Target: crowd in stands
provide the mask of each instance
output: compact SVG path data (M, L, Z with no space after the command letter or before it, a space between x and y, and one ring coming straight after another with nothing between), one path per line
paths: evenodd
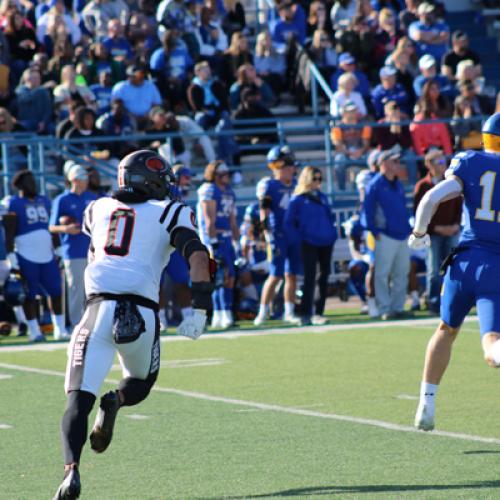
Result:
M140 147L156 150L178 167L188 186L194 153L208 164L199 196L199 220L206 225L205 241L214 254L220 252L225 271L214 300L214 327L229 327L234 303L243 300L259 301L256 322L261 325L268 317L278 285L284 277L284 317L298 323L294 308L298 276L304 274L302 321L321 323L331 256L339 227L334 228L329 199L321 192L322 169L307 167L298 173L290 155L266 161L273 174L259 183L256 194L261 203L249 205L240 235L233 218L234 194L231 189L231 167L238 164L247 145L266 155L279 141L272 108L291 93L300 112L304 110L310 93L310 74L304 61L312 61L332 90L330 131L336 190L358 187L361 211L348 225L352 257L350 272L352 284L370 315L391 317L402 313L410 276L415 270L404 242L410 231L404 189L416 184L416 200L443 174L438 167L460 149L480 148L480 118L500 108L483 75L480 55L469 48L468 33L449 30L443 2L414 0L281 0L256 23L239 0L70 0L1 0L0 5L0 137L20 131L69 140L86 138L71 145L71 151L81 157L82 166L59 159L57 167L66 177L68 195L82 197L81 181L89 182L83 163L95 178L92 159L101 159L115 165L127 152ZM436 265L459 230L455 206L454 215L434 223L433 260L428 260L428 304L436 310ZM75 235L72 225L81 223L81 214L66 224L60 222L62 201L55 201L49 230L54 234ZM81 275L80 252L63 256L66 279L71 283ZM9 172L21 171L28 166L25 148L16 146L9 149ZM213 210L222 199L230 221L228 227L215 227ZM324 221L319 239L311 237L306 222L314 214ZM179 278L177 295L182 296L183 314L189 314L185 278ZM319 300L313 308L316 263L320 267ZM101 137L132 135L139 140L100 142ZM256 120L250 128L268 127L265 132L245 133L247 119ZM247 265L232 271L236 257L243 258ZM238 242L236 255L230 254L231 240ZM94 181L93 197L103 195ZM237 281L240 285L237 300L232 291ZM215 242L220 230L226 240ZM168 140L164 136L169 133L181 133ZM300 254L315 256L304 262ZM275 198L286 191L286 201ZM416 292L413 279L409 292ZM274 213L276 202L282 212ZM265 247L272 253L266 260Z

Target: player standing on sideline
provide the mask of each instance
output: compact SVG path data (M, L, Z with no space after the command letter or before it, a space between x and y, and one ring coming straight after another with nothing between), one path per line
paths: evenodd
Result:
M435 398L439 384L449 362L453 343L464 319L475 304L478 312L482 345L486 362L493 367L500 367L500 287L498 279L500 272L500 187L496 178L500 172L500 113L496 113L483 124L482 133L484 152L470 151L460 153L455 156L445 174L445 179L425 194L417 209L415 226L407 244L412 248L419 248L431 245L427 229L434 211L441 202L464 195L465 224L458 246L443 263L443 268L447 268L443 284L440 309L441 321L427 347L419 403L415 419L415 426L426 431L434 429Z
M168 199L170 184L174 179L171 168L165 160L153 151L140 150L123 157L118 167L118 190L109 198L102 198L90 204L85 211L83 229L91 238L89 258L90 262L85 271L85 285L87 296L87 305L83 318L75 329L70 346L65 383L67 403L61 426L65 476L55 496L57 500L79 498L81 488L78 469L82 450L87 437L88 417L103 382L112 365L117 350L124 377L116 389L102 396L90 440L92 449L98 453L104 452L110 444L119 407L136 405L147 397L157 377L160 364L160 352L158 306L160 276L174 248L178 249L190 265L194 313L179 325L177 332L196 340L204 330L207 310L211 305L210 295L213 288L209 266L208 251L197 236L193 211L178 201Z
M236 254L233 244L237 247L239 246L239 230L236 217L236 198L234 192L230 186L230 171L224 162L218 160L208 164L204 173L205 181L198 190L198 196L197 215L200 227L200 236L203 243L209 247L212 256L224 270L224 284L216 289L212 295L213 303L213 312L212 327L226 329L232 326L234 322L232 313L233 303L233 293L235 278L235 269L234 265Z
M258 314L254 321L255 326L262 325L266 320L269 313L269 307L274 297L276 287L285 275L285 283L284 294L285 308L284 321L298 325L301 320L296 316L294 311L296 287L296 275L301 273L301 253L300 242L289 244L285 236L283 226L284 215L288 207L296 182L294 178L296 167L295 157L289 146L274 146L269 152L267 156L268 167L273 171L273 177L264 177L257 185L257 197L260 203L260 214L271 260L270 273L264 285Z
M18 194L8 198L7 214L3 216L6 240L7 258L10 264L11 270L18 271L27 284L28 292L23 307L27 322L30 340L35 342L44 341L46 337L41 333L37 318L37 295L44 293L48 294L52 320L54 327L54 339L59 340L66 340L70 338L65 327L65 320L62 308L62 283L60 271L54 255L52 237L48 229L51 205L49 199L45 196L38 194L35 179L31 171L26 169L16 173L12 181L12 186L18 190Z

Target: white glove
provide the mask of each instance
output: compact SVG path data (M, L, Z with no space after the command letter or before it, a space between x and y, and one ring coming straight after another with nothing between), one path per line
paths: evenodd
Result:
M9 262L10 270L14 271L15 270L19 270L19 265L17 257L18 256L14 253L16 252L9 252L6 257L7 261Z
M206 322L206 311L199 309L195 309L192 316L190 316L184 319L177 328L177 334L188 337L194 340L201 336L204 331Z
M416 250L425 249L425 248L429 248L431 244L430 237L428 234L422 235L424 236L419 237L415 236L412 232L408 240L408 244L409 248Z

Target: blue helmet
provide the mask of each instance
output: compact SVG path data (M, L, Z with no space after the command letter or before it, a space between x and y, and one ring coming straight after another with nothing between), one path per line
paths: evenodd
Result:
M278 145L270 149L267 155L268 168L274 169L279 169L286 165L295 165L295 155L287 144L282 146Z
M6 303L12 307L19 306L23 304L27 296L27 286L24 280L16 275L11 273L4 283L3 290L4 299Z
M490 151L497 153L500 153L500 112L497 112L488 118L485 122L482 127L482 137L484 148L485 150Z

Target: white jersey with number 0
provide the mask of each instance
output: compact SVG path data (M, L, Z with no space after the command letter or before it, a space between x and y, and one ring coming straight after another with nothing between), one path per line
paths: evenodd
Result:
M196 223L193 211L188 207L177 201L171 200L150 200L144 203L126 204L115 199L105 197L92 202L85 211L83 231L91 237L91 248L95 257L85 270L85 286L87 295L103 293L120 294L135 294L158 302L161 273L167 264L174 249L171 244L170 236L176 227L183 227L196 231Z

